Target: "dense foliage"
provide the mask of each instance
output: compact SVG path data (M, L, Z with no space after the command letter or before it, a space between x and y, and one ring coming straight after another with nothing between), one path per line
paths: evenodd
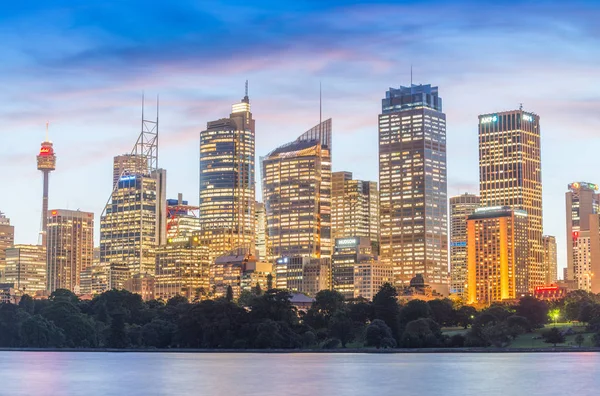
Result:
M46 300L36 300L24 295L18 305L0 303L0 347L145 348L282 348L286 349L303 348L373 347L380 348L475 347L506 346L519 335L542 327L549 321L549 309L562 311L563 320L578 320L587 324L590 330L599 334L591 339L600 345L600 296L575 291L561 301L551 304L527 296L514 305L493 305L481 311L446 299L427 301L413 300L403 305L398 302L395 288L386 283L371 302L361 299L347 301L336 291L320 291L308 312L299 312L290 304L290 295L287 291L274 289L263 292L259 288L242 294L236 302L230 292L226 298L190 303L183 297L175 297L166 302L156 301L143 302L139 295L117 290L108 291L89 301L80 300L68 290L57 290ZM565 336L554 330L543 335L548 343L561 343ZM446 335L441 332L442 326L468 329L464 334Z

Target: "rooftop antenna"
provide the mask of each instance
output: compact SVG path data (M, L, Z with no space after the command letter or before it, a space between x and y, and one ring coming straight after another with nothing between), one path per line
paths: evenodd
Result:
M245 85L245 96L248 97L248 80L246 80Z
M523 108L523 103L520 103L519 110L521 110L522 112Z
M319 120L320 125L322 121L322 84L320 80L319 90L320 88L319 95L319 111L320 113Z
M47 121L46 124L46 140L44 141L49 142L49 121Z
M410 71L411 87L413 84L413 66L411 63Z

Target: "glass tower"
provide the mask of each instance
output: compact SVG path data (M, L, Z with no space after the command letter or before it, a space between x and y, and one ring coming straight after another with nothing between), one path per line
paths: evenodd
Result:
M450 285L450 291L465 299L467 298L467 217L472 214L479 206L480 198L476 195L466 193L462 195L456 196L450 198L450 276L451 280Z
M393 265L396 285L407 285L415 275L422 274L428 284L439 293L446 294L448 289L447 190L446 151L446 117L442 110L442 100L438 94L438 88L430 85L411 85L410 87L390 88L382 102L382 112L379 116L379 173L380 195L380 254L382 259Z

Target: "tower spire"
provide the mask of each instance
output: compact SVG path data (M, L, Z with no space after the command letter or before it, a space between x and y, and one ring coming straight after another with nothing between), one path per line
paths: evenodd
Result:
M245 83L245 95L243 99L242 100L243 103L249 103L248 86L248 80L246 80Z
M49 121L47 121L46 124L46 137L45 141L48 142L49 142Z

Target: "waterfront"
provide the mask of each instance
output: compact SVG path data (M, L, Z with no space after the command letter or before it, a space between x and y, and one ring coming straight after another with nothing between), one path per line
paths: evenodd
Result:
M4 363L0 371L1 393L13 396L40 394L47 396L62 395L235 395L384 395L529 395L567 394L588 395L597 394L600 379L597 375L600 364L600 353L579 353L439 354L277 354L175 353L27 352L0 352L0 357Z

